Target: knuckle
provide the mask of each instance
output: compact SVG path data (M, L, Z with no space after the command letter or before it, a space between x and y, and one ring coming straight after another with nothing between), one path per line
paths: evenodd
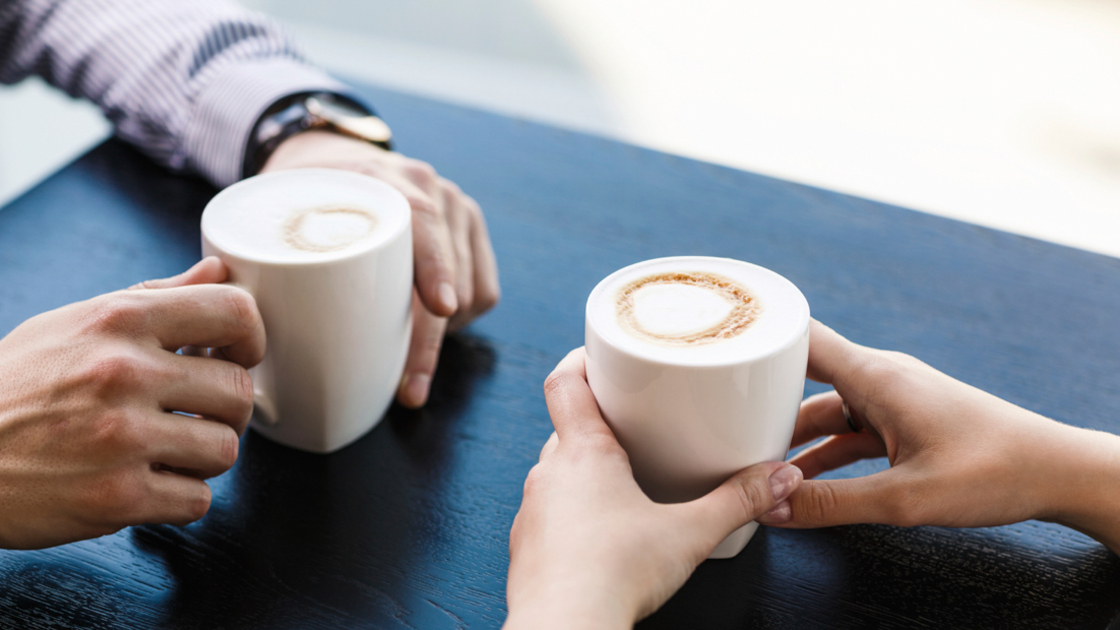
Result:
M142 299L134 292L118 292L94 298L91 302L92 313L91 317L94 328L103 332L116 333L132 332L146 328L148 321L148 312Z
M460 187L454 182L442 177L438 177L438 181L441 188L448 194L464 200L464 205L467 198L463 193Z
M561 394L573 384L571 382L573 377L569 374L564 372L554 371L545 379L543 388L546 397L556 396Z
M247 370L239 366L234 365L232 372L232 391L234 395L234 399L238 405L237 412L238 417L249 415L253 409L254 401L254 385L251 376Z
M145 443L142 424L129 414L119 409L114 409L104 413L94 421L91 442L111 453L126 453L138 450L144 447Z
M218 451L218 462L224 470L229 470L236 462L239 452L239 439L237 434L234 430L222 431L217 445Z
M541 486L544 482L545 473L542 464L538 463L532 467L526 477L523 487L523 496L528 497L532 496L539 492Z
M443 220L443 213L441 207L436 205L430 197L418 195L408 195L406 198L414 215L418 215L420 219L427 220Z
M231 323L237 330L241 330L247 334L255 331L260 324L261 318L255 301L249 293L236 287L228 287L225 298L227 302L227 311L231 319Z
M135 523L148 493L133 475L122 474L118 472L97 481L92 487L87 499L87 506L101 521L116 524L130 524Z
M476 291L472 305L473 309L477 312L485 312L495 307L500 300L500 289L496 286L491 287L481 287Z
M401 168L404 175L412 181L422 186L427 186L436 182L438 176L435 169L428 163L418 160L409 159L402 163Z
M861 382L870 384L874 388L889 388L904 377L905 369L903 365L887 354L883 353L877 353L866 356L855 368L857 377Z
M103 354L93 357L84 370L82 378L95 392L105 398L116 399L139 385L147 372L142 365L143 361L132 352L122 349L110 349Z
M736 493L742 513L741 515L744 522L753 520L766 511L773 502L768 484L765 479L744 476L739 479L735 486Z
M808 523L823 523L828 521L828 516L834 512L837 504L837 496L831 485L827 483L816 483L811 486L811 491L795 494L801 498L796 507L799 520Z
M171 521L171 525L175 525L182 526L190 524L205 516L211 505L212 494L209 486L202 482L194 484L195 490L187 494L183 499L183 504L180 505L182 517Z
M208 485L204 483L199 483L197 492L192 496L186 499L185 512L189 522L197 521L206 515L211 504L212 494Z

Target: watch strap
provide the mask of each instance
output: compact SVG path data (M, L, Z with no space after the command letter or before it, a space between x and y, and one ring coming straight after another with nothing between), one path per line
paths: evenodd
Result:
M328 92L306 92L290 95L274 103L261 115L249 136L244 155L242 176L246 177L257 174L271 155L282 142L295 135L311 129L334 129L340 133L368 141L391 151L388 128L370 109L359 102L340 94ZM340 116L327 113L328 106L335 110L341 107L351 112L353 116Z

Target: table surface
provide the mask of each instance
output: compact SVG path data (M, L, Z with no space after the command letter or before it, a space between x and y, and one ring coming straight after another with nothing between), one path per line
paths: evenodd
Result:
M427 160L473 195L485 209L502 271L504 299L496 310L447 342L429 406L417 412L395 407L374 431L337 454L318 456L287 449L248 432L236 467L212 482L214 501L208 516L188 527L138 526L104 538L35 552L0 552L0 626L42 628L488 628L503 622L508 530L520 502L522 482L551 431L540 384L563 354L582 343L584 301L598 280L622 266L656 256L699 254L745 259L776 270L803 289L815 316L858 342L910 352L952 375L1040 413L1081 426L1120 432L1120 261L932 216L518 120L371 88L362 88L396 130L402 152ZM761 530L740 557L703 564L678 595L639 628L1107 628L1120 610L1120 560L1086 537L1057 525L1029 522L1007 527L973 530L849 526L810 531ZM42 311L184 269L199 258L199 214L215 190L198 180L169 175L117 141L109 140L0 211L0 334ZM835 475L865 474L886 465L880 460L857 464Z

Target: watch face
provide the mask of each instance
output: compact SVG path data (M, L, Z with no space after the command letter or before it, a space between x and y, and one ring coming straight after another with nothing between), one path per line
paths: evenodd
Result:
M345 132L374 143L386 143L390 141L392 136L390 128L379 118L368 114L356 108L340 103L312 97L307 100L307 108L312 114L321 118Z

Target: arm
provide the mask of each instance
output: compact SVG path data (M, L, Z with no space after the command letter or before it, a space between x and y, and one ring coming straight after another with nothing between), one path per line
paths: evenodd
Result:
M808 377L834 385L836 391L811 397L803 403L793 441L795 446L826 435L831 437L798 454L790 462L802 468L807 479L866 457L888 457L892 468L862 478L806 481L791 498L792 512L784 523L765 517L759 521L787 527L815 527L866 522L911 526L985 527L1036 519L1060 522L1092 536L1117 552L1120 546L1120 437L1061 424L964 384L907 355L858 346L816 321L812 323ZM841 410L841 401L847 401L860 432L851 432Z
M0 4L0 81L13 82L35 73L71 94L95 101L114 124L118 134L169 168L198 172L220 187L241 179L248 136L268 107L296 93L329 91L357 98L349 89L304 61L291 40L272 22L227 0L11 0ZM404 405L417 408L426 402L445 331L460 328L497 304L500 292L496 262L483 215L477 203L429 165L354 139L322 131L301 133L280 143L261 172L310 167L341 168L384 179L404 194L412 206L416 287L413 338L398 398Z
M117 134L168 167L199 172L220 187L240 180L243 152L249 132L262 112L280 97L297 92L317 90L347 92L345 87L304 61L289 38L272 22L225 0L9 0L0 9L0 82L13 83L35 73L72 96L93 100L116 127Z

